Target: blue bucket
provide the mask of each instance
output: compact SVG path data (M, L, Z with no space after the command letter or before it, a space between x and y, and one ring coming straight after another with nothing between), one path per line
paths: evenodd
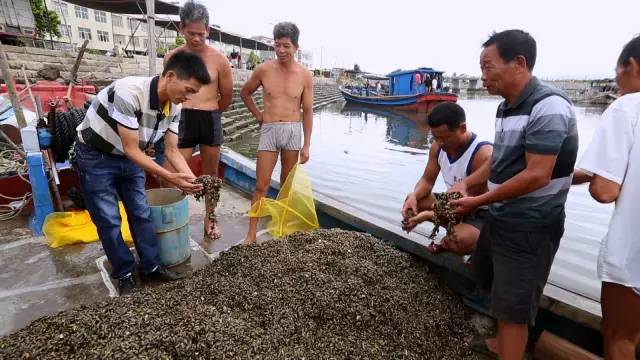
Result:
M159 245L160 264L169 267L178 265L183 263L189 259L191 254L191 250L189 242L189 220L188 199L180 190L171 188L163 188L159 189L152 189L147 191L147 198L151 211L151 216L155 227Z

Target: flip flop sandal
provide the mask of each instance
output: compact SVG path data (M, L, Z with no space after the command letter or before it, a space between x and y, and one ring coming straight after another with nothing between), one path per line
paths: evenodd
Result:
M492 359L499 359L498 354L497 354L493 352L487 347L486 342L484 337L479 336L475 336L468 344L470 349L475 352L478 353L485 355L491 358Z

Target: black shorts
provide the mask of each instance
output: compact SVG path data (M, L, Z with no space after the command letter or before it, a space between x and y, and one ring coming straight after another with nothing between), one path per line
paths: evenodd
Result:
M178 148L193 148L198 145L219 146L223 144L223 131L220 112L217 110L182 109L179 127L179 137Z
M486 219L480 233L478 241L473 257L473 272L479 286L486 291L490 291L491 297L490 313L498 320L513 323L534 325L540 298L547 281L552 263L564 232L564 216L542 228L538 227L528 229L512 224L497 221L490 214Z
M488 209L484 208L481 209L477 209L462 218L461 223L468 224L481 231L484 224L485 219L488 215Z

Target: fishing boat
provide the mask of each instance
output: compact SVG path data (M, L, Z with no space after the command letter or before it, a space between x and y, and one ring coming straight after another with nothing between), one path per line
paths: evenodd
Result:
M92 85L74 85L70 86L54 81L41 80L31 84L16 84L16 89L27 125L37 126L38 122L37 111L43 111L46 115L50 122L56 113L67 113L73 109L82 108L97 92L97 88ZM0 187L6 197L0 197L0 206L6 206L12 203L19 205L15 200L22 199L31 192L31 187L28 181L28 169L15 165L20 163L18 153L12 150L0 152ZM7 94L7 85L3 83L0 87L0 130L12 141L17 144L21 144L20 128L12 105ZM55 176L60 185L60 190L66 193L69 187L76 186L73 173L68 163L60 163L57 168L58 172ZM68 136L72 136L76 133L67 129ZM6 139L0 139L0 143L4 143Z
M366 81L369 86L343 86L339 88L346 101L366 105L386 107L401 110L425 113L430 111L437 104L443 102L456 102L458 98L456 94L448 92L443 85L443 72L432 68L422 67L412 70L398 70L388 74L383 78L370 79L365 76ZM377 88L370 80L389 82L385 89L378 92Z

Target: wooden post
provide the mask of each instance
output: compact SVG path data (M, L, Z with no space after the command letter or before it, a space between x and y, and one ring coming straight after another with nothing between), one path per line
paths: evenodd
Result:
M79 69L80 63L87 46L88 46L89 40L84 40L84 41L80 49L73 67L71 73L70 81L75 82L77 77L77 73Z
M43 122L44 113L42 109L42 105L40 96L35 96L36 112L36 113L38 116L38 122L36 126L39 126L41 122L42 120Z
M27 126L23 111L16 91L14 79L10 70L8 60L1 41L0 42L0 69L7 85L9 96L10 99L15 112L17 122L20 128L23 128Z
M576 359L591 360L602 360L602 358L587 351L580 347L544 330L535 345L534 354L534 359L557 360L572 360Z
M33 95L29 81L27 76L26 73L24 65L22 65L21 70L25 82L25 86L28 90L29 97L30 97L33 104L34 110L35 111L38 118L39 119L41 118L41 114L38 111L38 107L36 104L36 100Z
M84 40L83 44L79 50L76 60L70 74L70 78L65 99L67 103L68 110L71 110L70 106L71 102L71 93L72 89L77 77L77 75L82 58L87 46L88 46L89 40Z
M149 62L149 76L156 76L156 59L155 34L155 0L146 0L147 19L148 27L148 42L147 51Z
M57 170L55 167L55 162L52 156L52 149L42 151L46 166L49 166L49 171L51 175L51 179L48 180L50 190L53 195L53 203L55 211L60 212L64 211L63 205L59 190L57 183L59 183L59 179L57 175Z

